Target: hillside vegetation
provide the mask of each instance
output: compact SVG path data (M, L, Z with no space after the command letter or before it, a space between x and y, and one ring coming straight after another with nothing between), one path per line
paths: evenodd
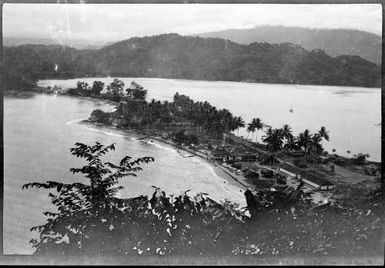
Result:
M191 37L186 37L175 34L166 34L156 36L139 38L133 38L110 45L97 50L78 50L73 48L51 45L27 45L4 48L5 75L18 75L31 80L50 78L70 78L92 76L109 76L148 77L201 80L245 81L250 82L348 86L371 87L380 87L381 67L358 56L346 56L331 57L323 51L318 49L309 51L300 46L287 43L281 44L253 43L246 46L222 39ZM54 65L58 65L57 71Z

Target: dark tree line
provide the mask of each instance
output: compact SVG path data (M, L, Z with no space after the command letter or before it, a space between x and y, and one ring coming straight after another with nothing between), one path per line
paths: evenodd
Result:
M244 126L243 118L234 116L226 109L218 109L206 101L202 102L200 101L196 102L187 96L176 93L173 98L173 102L165 101L157 101L153 99L149 102L145 101L147 91L141 86L134 82L131 85L127 90L127 99L122 95L124 83L117 79L107 87L112 93L107 92L107 96L115 96L124 101L119 104L116 111L111 113L105 113L99 109L92 112L90 119L94 121L107 124L111 124L114 119L119 121L119 126L123 127L152 128L170 126L194 127L196 137L204 133L215 138L222 138L222 134L233 131Z

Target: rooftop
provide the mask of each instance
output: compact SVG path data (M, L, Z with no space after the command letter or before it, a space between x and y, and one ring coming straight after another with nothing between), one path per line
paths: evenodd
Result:
M280 167L290 172L297 174L297 173L301 173L302 171L301 169L297 167L292 164L285 162L280 165Z
M297 167L289 163L285 162L286 163L281 164L280 167L288 171L293 173L298 174L303 178L313 182L321 186L326 186L335 185L329 181L325 178L324 178L312 171L307 171Z
M245 149L241 147L234 147L230 152L231 155L248 155L252 153L249 152Z
M303 178L313 182L321 186L330 186L335 185L326 179L321 177L320 177L314 173L310 171L304 171L300 173Z
M212 151L212 155L217 156L225 156L227 155L227 151L225 149L221 148L217 148Z

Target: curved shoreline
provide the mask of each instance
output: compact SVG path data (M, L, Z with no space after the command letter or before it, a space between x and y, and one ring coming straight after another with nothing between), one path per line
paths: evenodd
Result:
M217 164L208 160L206 156L201 153L197 152L181 146L157 136L151 135L147 135L136 130L130 129L126 129L116 128L112 126L107 126L103 124L97 123L92 122L88 120L82 120L77 124L87 125L98 128L98 127L102 127L107 129L116 130L123 132L127 135L132 135L137 136L136 140L155 140L158 142L162 143L171 147L177 151L182 151L195 156L203 162L207 164L212 168L216 175L224 180L228 183L235 186L241 190L245 190L254 187L246 181L246 179L242 180L240 177L233 174Z

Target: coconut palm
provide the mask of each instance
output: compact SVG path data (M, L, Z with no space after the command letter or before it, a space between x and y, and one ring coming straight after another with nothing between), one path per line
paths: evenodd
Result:
M285 139L286 139L287 142L288 140L293 138L291 127L287 124L284 124L282 127L283 134Z
M282 130L283 129L277 129L267 128L269 129L265 132L266 134L267 135L263 136L263 142L265 142L266 143L268 148L272 151L277 151L281 149L283 145L284 134Z
M324 126L322 126L320 130L319 129L318 133L321 137L322 138L323 138L327 141L329 141L330 136L329 135L329 130L328 132Z
M321 154L323 150L323 148L321 144L322 138L320 134L316 133L311 136L310 141L309 147L310 151L317 154Z
M287 150L298 150L299 148L297 139L295 137L291 136L290 138L286 139L286 144L285 142L284 148Z
M307 153L309 151L310 147L311 139L311 135L309 130L307 129L306 128L303 132L299 133L297 138L298 144L299 147L304 149Z
M264 125L260 118L253 118L252 123L255 127L255 128L257 131L256 140L256 144L258 141L258 132L259 130L263 130L264 126Z
M255 124L254 126L253 122L252 122L248 124L247 131L249 134L251 131L252 135L252 139L250 140L253 140L254 133L256 129Z
M243 119L240 117L238 116L233 118L232 123L231 130L234 131L232 130L237 130L239 136L239 129L243 127L245 127L245 123Z

